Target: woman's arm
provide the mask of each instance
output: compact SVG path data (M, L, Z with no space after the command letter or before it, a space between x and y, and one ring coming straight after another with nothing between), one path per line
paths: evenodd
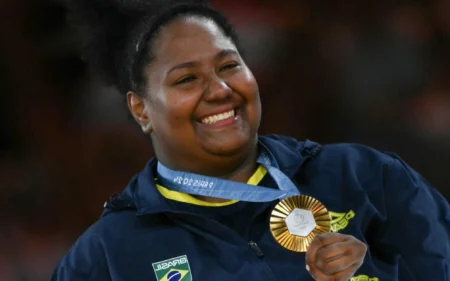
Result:
M403 272L409 272L417 280L431 280L450 281L450 208L448 202L421 176L394 154L393 159L386 177L383 191L386 205L387 224L381 233L379 245L391 249L400 255L406 267L400 268L400 278Z

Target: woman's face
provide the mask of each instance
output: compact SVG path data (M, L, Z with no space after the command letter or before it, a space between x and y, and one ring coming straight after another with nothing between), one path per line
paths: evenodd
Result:
M254 77L240 56L235 45L212 20L196 16L187 16L175 20L161 30L152 47L154 58L145 73L148 87L146 96L140 99L134 95L128 95L129 107L136 118L136 109L140 114L137 119L143 128L151 127L153 144L158 159L173 169L187 169L193 171L203 169L209 164L211 169L222 161L228 162L237 157L246 158L255 146L261 115L261 108L258 87Z

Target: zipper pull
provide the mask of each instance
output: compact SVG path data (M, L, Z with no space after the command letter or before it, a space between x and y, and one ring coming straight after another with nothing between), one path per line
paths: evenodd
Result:
M248 244L252 249L258 257L263 257L264 255L264 254L256 243L252 241L251 240Z

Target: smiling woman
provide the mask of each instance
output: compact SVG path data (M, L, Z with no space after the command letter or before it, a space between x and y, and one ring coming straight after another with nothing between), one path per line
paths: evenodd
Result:
M71 7L74 21L89 26L81 31L94 30L86 47L85 58L104 79L118 88L126 97L129 110L141 129L151 140L156 155L130 182L125 191L106 202L103 217L84 233L57 266L53 276L53 281L84 280L109 281L140 280L308 280L312 277L316 280L450 280L449 248L450 208L443 197L396 155L382 152L360 145L343 144L322 146L310 141L301 142L284 136L257 136L262 112L258 84L240 54L237 38L224 16L205 3L197 1L119 1L85 1L75 1Z
M245 181L250 177L256 167L256 151L250 148L256 144L259 124L261 116L261 107L257 83L240 55L232 39L225 34L214 21L204 16L189 15L174 20L162 28L152 47L154 58L144 71L148 86L143 96L134 92L128 92L128 104L131 112L146 134L150 134L156 155L160 162L174 169ZM194 163L193 159L202 159Z

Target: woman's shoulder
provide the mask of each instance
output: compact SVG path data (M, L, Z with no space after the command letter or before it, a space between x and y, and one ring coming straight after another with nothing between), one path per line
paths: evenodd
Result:
M366 145L354 143L338 143L323 145L322 150L316 160L315 164L311 165L313 171L316 176L320 176L327 175L336 182L340 181L346 183L345 188L350 188L353 181L357 186L369 193L380 194L387 191L392 195L402 196L406 194L413 194L419 192L429 193L431 197L435 197L437 201L442 201L442 197L436 189L418 172L401 158L400 156L393 152L382 151Z
M165 216L160 214L156 214L144 216L137 216L137 210L125 210L123 211L111 212L103 216L92 224L91 226L80 235L61 261L58 268L75 269L80 276L90 274L90 270L94 268L107 268L108 255L112 255L127 251L134 247L139 248L137 241L144 236L151 241L153 237L160 235L173 229L173 223Z
M126 242L126 240L130 240L139 236L139 232L146 230L146 235L156 235L161 231L173 228L173 222L166 216L158 213L146 215L138 215L136 208L127 210L109 212L103 215L100 219L95 222L81 235L79 239L100 240L103 245Z
M348 163L363 164L386 164L391 165L396 158L400 158L395 154L396 153L383 151L363 144L355 143L334 143L323 145L321 155L329 160L344 161Z
M269 141L274 143L278 143L278 147L285 147L290 150L302 153L308 150L315 150L319 152L314 155L319 161L328 163L329 164L333 164L337 163L342 164L346 163L349 164L353 163L358 164L392 164L394 160L399 158L395 153L383 151L363 144L355 143L331 143L323 144L309 139L301 140L295 138L282 135L267 135L260 138L265 142Z
M317 158L311 166L318 174L328 174L336 180L349 181L350 179L356 182L365 183L359 187L366 189L374 189L378 191L388 181L394 180L392 174L401 171L415 173L397 154L376 149L367 145L355 143L335 143L322 145L322 149Z

